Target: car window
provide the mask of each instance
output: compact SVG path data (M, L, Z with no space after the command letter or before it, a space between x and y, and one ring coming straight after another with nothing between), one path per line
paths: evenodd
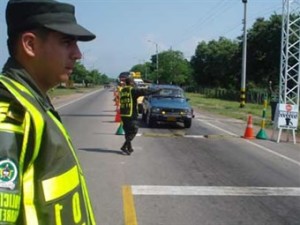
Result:
M157 97L162 97L183 98L184 96L183 91L179 89L171 89L165 88L160 91L160 92L155 94L154 96Z

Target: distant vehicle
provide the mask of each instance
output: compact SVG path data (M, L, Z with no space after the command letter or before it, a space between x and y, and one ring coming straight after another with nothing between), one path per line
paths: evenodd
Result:
M111 83L105 83L104 86L104 88L110 88L111 87Z
M144 88L145 86L145 84L143 80L139 78L134 78L133 80L136 86L139 87Z
M119 77L119 81L126 81L124 80L128 77L131 77L133 80L135 84L135 85L140 86L144 86L144 82L142 78L141 79L141 74L138 72L131 72L133 71L129 72L129 71L127 72L122 72L120 73L118 79Z
M185 128L190 128L192 124L192 118L194 117L192 108L189 103L188 104L189 99L185 97L183 89L177 86L173 85L155 85L151 88L156 88L161 89L161 91L152 95L144 97L143 101L142 118L146 123L148 127L152 127L158 122L182 122Z

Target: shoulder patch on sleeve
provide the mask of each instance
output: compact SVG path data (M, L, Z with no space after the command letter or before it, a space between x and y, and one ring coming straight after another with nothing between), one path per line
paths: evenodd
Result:
M12 160L8 159L2 159L4 160L0 160L0 188L7 188L13 190L15 187L15 182L18 175L17 167L15 163Z

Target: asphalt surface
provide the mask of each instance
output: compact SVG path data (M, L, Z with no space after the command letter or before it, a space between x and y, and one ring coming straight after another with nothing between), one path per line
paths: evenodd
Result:
M114 225L259 225L295 225L300 224L300 152L299 140L294 145L290 135L290 140L286 142L286 132L282 135L280 144L273 140L248 139L242 138L246 128L245 122L197 111L191 129L184 129L181 124L161 124L155 128L149 129L141 122L138 136L133 140L134 153L129 156L121 154L120 147L123 143L125 136L116 134L121 123L115 122L116 110L113 100L113 92L109 89L104 89L87 95L78 95L66 98L54 99L54 104L60 113L76 148L86 176L96 216L97 224ZM256 135L260 127L254 127L253 131ZM270 138L272 131L266 131Z

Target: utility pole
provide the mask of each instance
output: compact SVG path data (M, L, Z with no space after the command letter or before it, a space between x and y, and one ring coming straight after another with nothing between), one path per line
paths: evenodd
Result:
M158 72L159 74L158 69L159 64L158 53L158 44L156 42L149 40L147 41L150 42L154 44L155 44L156 48L156 73L157 71L156 78L156 83L158 84L159 83L158 79L159 75Z
M240 108L241 108L245 107L246 93L246 71L247 45L247 31L246 27L247 9L247 0L242 0L242 1L244 4L244 14L243 25L244 23L243 32L243 43L242 68L241 84L240 97Z

